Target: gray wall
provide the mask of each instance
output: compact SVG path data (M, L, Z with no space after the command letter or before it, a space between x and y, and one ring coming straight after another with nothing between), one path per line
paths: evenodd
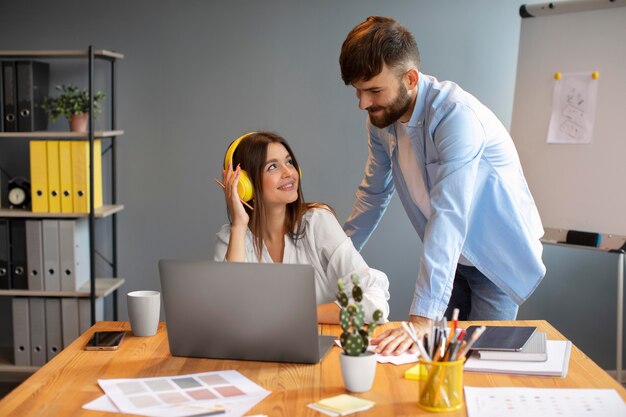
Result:
M366 157L365 114L358 110L353 88L345 87L339 77L338 58L341 43L350 29L371 14L395 16L414 33L422 52L423 71L444 79L452 79L484 101L508 127L511 119L520 23L518 12L520 1L485 0L405 1L344 0L340 1L187 1L1 0L0 5L0 49L83 49L89 45L123 52L127 57L119 63L118 125L126 131L119 141L119 200L127 207L119 216L120 275L127 280L122 293L138 289L159 289L157 263L160 258L195 258L212 256L215 231L227 221L222 192L211 179L218 176L226 146L239 133L256 129L276 130L291 142L302 166L305 197L310 201L326 201L335 208L341 222L348 216ZM405 318L411 301L421 245L396 198L363 253L368 263L388 273L391 283L391 320ZM82 67L55 75L57 81L77 76ZM0 149L0 162L11 160L5 144ZM120 319L126 319L125 298L120 297ZM14 169L27 171L27 156Z

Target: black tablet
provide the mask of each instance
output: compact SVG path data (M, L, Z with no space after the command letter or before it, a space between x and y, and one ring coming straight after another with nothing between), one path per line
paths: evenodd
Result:
M522 349L536 329L536 326L487 326L485 331L477 341L472 345L471 350L489 350L512 351L520 351ZM466 331L465 340L468 340L473 332L481 326L469 326Z

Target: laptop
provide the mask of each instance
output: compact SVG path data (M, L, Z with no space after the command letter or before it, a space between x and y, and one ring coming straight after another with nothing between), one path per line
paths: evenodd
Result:
M159 269L170 351L173 356L302 363L318 363L332 346L334 336L318 336L314 268L309 265L217 262L202 260L191 261L177 260L160 260Z

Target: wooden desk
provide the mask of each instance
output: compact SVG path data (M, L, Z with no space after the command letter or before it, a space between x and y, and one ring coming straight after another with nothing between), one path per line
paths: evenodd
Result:
M248 414L262 413L271 417L288 416L323 416L305 406L309 403L346 392L343 386L338 357L340 350L334 346L320 364L309 365L171 357L169 350L165 324L161 323L156 336L140 338L128 333L119 350L110 352L86 351L82 348L94 331L113 330L130 330L127 322L99 322L29 378L0 402L0 416L111 416L111 413L82 410L81 406L103 394L97 383L97 378L118 378L151 377L234 369L272 392L269 396L251 410ZM557 378L465 373L465 386L508 386L562 388L614 388L626 401L626 390L577 348L573 346L568 375L565 379ZM402 373L412 365L397 366L390 364L379 364L373 388L368 392L356 395L375 401L376 407L357 415L376 416L402 416L433 415L417 407L418 382L404 379ZM534 325L547 333L548 339L565 339L560 333L545 321L498 322L502 324ZM340 326L322 325L321 333L336 335L340 334ZM445 415L466 416L465 407L460 411ZM474 324L491 324L488 322L466 322L463 326ZM387 323L383 328L396 327L399 323Z

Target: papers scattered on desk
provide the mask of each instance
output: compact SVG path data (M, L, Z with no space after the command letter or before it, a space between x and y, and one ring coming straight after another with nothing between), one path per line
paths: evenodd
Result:
M180 417L196 415L218 415L222 417L240 417L271 393L235 371L220 371L185 375L128 379L105 379L97 381L106 395L84 405L82 408L99 411L107 411L159 417Z
M376 354L376 358L378 363L390 363L396 365L400 365L417 362L418 360L418 354L411 354L407 352L399 355L391 355L387 356ZM371 345L367 349L368 351L373 352L375 351L375 346ZM339 340L335 340L336 345L341 348L341 343Z
M324 399L308 405L308 407L330 416L332 417L348 415L359 411L363 411L373 407L375 402L345 394L344 394Z
M566 377L568 371L571 349L571 341L561 341L547 340L547 360L543 362L534 362L490 360L479 359L474 353L466 362L464 367L464 371L473 372L498 373L527 375L550 376Z
M626 405L617 392L613 389L560 389L538 388L493 388L465 387L465 394L468 417L564 417L622 417L626 415Z

